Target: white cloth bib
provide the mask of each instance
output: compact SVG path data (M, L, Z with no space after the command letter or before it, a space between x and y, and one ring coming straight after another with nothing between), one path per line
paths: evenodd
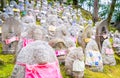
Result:
M84 71L85 67L84 61L75 60L73 64L73 71Z

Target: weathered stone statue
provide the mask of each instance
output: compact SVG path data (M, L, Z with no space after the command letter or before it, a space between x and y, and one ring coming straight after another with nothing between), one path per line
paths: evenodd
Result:
M59 64L54 51L52 48L52 47L49 46L48 43L43 41L38 40L36 41L35 41L29 44L21 50L17 58L17 60L12 74L11 78L33 78L31 77L36 78L50 78L48 77L53 78L62 78L60 74Z
M107 39L105 39L102 45L101 53L102 55L103 60L103 64L110 65L116 65L116 61L114 55L114 51L113 51L111 43L110 44L109 38Z
M44 40L44 38L43 34L42 27L32 26L33 27L29 26L31 27L27 26L27 29L22 32L21 33L20 39L18 43L16 55L17 56L23 47L24 47L28 44L36 40Z
M65 62L65 58L67 54L67 46L65 44L64 40L59 38L55 38L57 39L53 39L49 41L49 43L55 50L56 55L60 63L64 63Z
M12 13L14 13L12 8L8 6L7 6L4 11L6 11L4 12L10 16L11 16L15 15Z
M66 46L67 46L68 49L72 47L76 47L76 44L74 39L68 36L66 36L65 38L64 36L64 41Z
M102 20L96 27L96 41L98 45L100 52L101 50L102 44L105 38L105 35L109 34L108 33L107 20Z
M120 54L120 32L118 31L116 31L113 38L113 46L115 50L115 51L119 56Z
M84 27L81 26L80 30L79 31L77 41L78 45L82 46L82 36L84 28Z
M2 19L2 21L6 21L7 19L8 17L9 19L9 15L7 13L3 13L1 14L0 15L0 19Z
M6 54L10 53L14 54L16 51L17 46L19 39L21 31L21 23L19 21L12 17L9 17L9 19L8 17L2 26L2 37L3 49L3 53Z
M102 60L103 62L102 57L101 55L97 44L95 40L93 39L91 39L87 44L85 50L85 61L86 67L87 65L90 69L90 70L98 72L102 72L103 70L103 64Z
M22 17L21 21L26 24L31 25L35 25L36 23L36 21L32 11L30 10L28 10L27 13L27 15L23 16L25 17Z
M82 42L82 46L83 50L84 50L86 46L92 35L92 27L91 26L87 26L84 30L82 34L82 40L81 40Z
M66 26L60 26L56 28L56 30L55 37L59 38L63 38L67 36L67 37L70 36L70 35Z
M75 48L77 47L74 47L70 49L68 54L67 55L65 60L65 64L66 74L74 78L83 78L84 74L85 65L84 62L84 58L83 49L81 47Z
M10 7L12 7L12 8L16 6L17 6L17 5L16 1L12 0L11 2L10 0Z

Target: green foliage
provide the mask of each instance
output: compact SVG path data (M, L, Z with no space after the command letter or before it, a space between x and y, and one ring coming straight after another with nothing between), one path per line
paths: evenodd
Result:
M81 5L87 0L78 0L78 1Z
M98 14L100 18L106 19L108 16L109 11L110 12L111 1L106 4L107 3L103 4L102 1L103 0L99 0L99 13ZM79 5L83 8L91 13L93 13L94 1L95 0L78 0L78 5ZM120 0L117 0L115 7L115 9L112 16L112 21L116 22L114 21L120 21L120 8L119 10L120 6ZM67 1L69 4L74 2L72 1L74 0L67 0Z
M41 25L40 21L36 21L36 25L40 26Z
M115 9L113 15L113 17L112 17L114 21L120 21L120 0L117 0L116 2Z
M86 19L87 20L91 20L92 18L92 16L90 12L81 8L80 8L82 13L82 17Z
M0 64L0 78L9 78L10 74L11 75L14 65L12 64L5 64L7 65L3 65L1 66Z
M14 66L13 62L14 58L14 55L4 55L0 54L0 60L3 60L1 61L5 63L1 65L0 63L0 78L8 78L11 74Z
M106 19L110 10L110 6L111 4L110 3L106 4L101 4L100 2L100 5L99 16L105 19ZM119 10L120 6L120 0L117 0L115 5L115 9L112 16L112 21L114 22L120 20L120 8Z
M4 63L0 58L0 65L4 65Z
M73 4L73 0L67 0L67 4Z
M14 55L4 55L0 54L0 60L1 60L5 63L13 63L14 61Z
M109 31L115 32L116 30L116 28L112 26L110 26L108 27Z
M105 65L104 67L104 71L100 73L101 72L93 72L87 69L85 71L85 78L119 78L120 76L119 71L120 73L120 68L117 67L120 67L120 65L112 66Z
M64 65L60 65L60 67L63 78L70 78L70 77L66 75L65 68L65 66Z
M100 18L107 18L110 8L110 5L100 4L100 9L98 15L99 13Z
M0 42L0 55L2 52L2 44Z
M119 12L116 16L116 21L120 21L120 14Z

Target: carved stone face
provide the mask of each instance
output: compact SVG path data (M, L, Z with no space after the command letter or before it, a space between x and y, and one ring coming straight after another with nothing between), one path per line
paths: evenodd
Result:
M43 38L43 33L41 29L37 27L36 27L34 31L33 30L34 33L33 38L36 40L42 40Z
M64 43L62 42L58 42L60 43L56 43L53 48L55 48L57 50L61 50L66 49L66 47Z

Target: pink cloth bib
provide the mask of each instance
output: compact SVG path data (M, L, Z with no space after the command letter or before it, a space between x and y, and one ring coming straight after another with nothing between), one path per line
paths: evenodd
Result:
M5 42L6 44L10 44L12 42L20 40L19 39L19 38L15 36L9 39L6 39Z
M26 66L25 73L25 78L62 78L59 68L58 62L54 62L52 63L45 64L41 65L39 64L35 65L31 65L21 64L18 63L19 65Z
M118 45L114 43L113 46L114 47L118 47Z
M29 39L23 38L23 47L24 47L28 44L34 41L33 39Z
M108 49L107 47L106 52L106 54L110 55L115 53L113 51L112 49Z
M55 53L56 51L56 56L65 55L66 53L66 51L64 50L59 50L61 51L56 50Z
M77 40L76 37L71 37L71 39L74 40L72 41L76 43Z

